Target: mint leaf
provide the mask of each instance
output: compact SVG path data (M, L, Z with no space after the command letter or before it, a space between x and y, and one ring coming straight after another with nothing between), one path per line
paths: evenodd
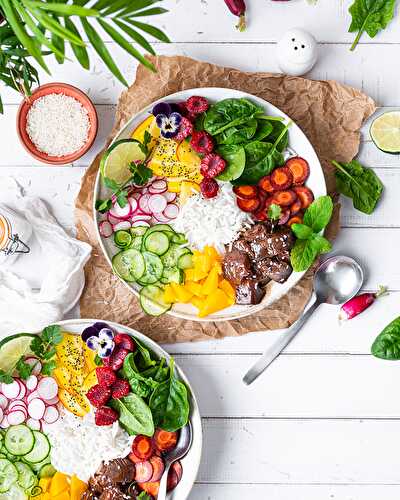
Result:
M302 240L305 240L310 238L313 234L313 230L308 226L304 224L300 224L296 223L291 226L291 228L296 237Z
M327 253L332 250L332 246L331 244L327 239L320 235L316 234L314 234L311 239L312 243L315 247L319 255L320 254Z
M312 264L318 255L317 246L313 244L312 240L302 240L298 239L295 244L291 251L291 264L295 272L301 272L307 270Z
M271 204L268 209L268 218L271 220L279 220L279 219L281 216L282 211L280 206L276 204Z
M331 218L333 210L333 203L331 197L326 195L327 196L322 196L313 201L306 211L303 220L304 224L310 227L314 233L318 233L327 226Z
M12 383L14 379L13 378L11 375L7 373L2 370L0 370L0 383L10 384Z
M24 357L21 357L18 361L15 367L21 379L25 380L31 375L33 367L24 361Z

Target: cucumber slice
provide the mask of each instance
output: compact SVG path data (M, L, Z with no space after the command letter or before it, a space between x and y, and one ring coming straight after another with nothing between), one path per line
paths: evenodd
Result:
M15 466L8 460L4 459L0 459L0 493L4 493L9 491L11 486L17 481L18 477L18 472ZM9 498L14 498L13 496Z
M147 236L153 232L155 231L159 231L170 232L174 234L175 234L175 232L171 226L167 224L157 224L147 229L146 233L146 237Z
M175 233L172 237L171 241L176 244L178 244L180 245L188 243L188 241L184 233Z
M149 234L145 237L144 244L146 250L160 256L167 252L170 245L170 241L168 236L164 232L159 231L153 232Z
M189 248L180 246L180 245L175 244L171 244L170 248L169 249L161 258L162 261L165 267L176 267L178 263L178 259L183 255L191 252Z
M154 284L159 281L163 273L164 266L160 258L156 255L150 252L143 252L142 254L145 264L145 271L143 275L137 280L139 284L143 285Z
M27 493L19 486L15 483L16 484L11 485L10 489L6 492L4 493L0 493L0 500L27 500Z
M184 279L184 274L182 270L177 267L171 268L164 267L163 274L160 280L162 284L176 283L180 284L183 283Z
M41 462L49 455L50 451L50 444L48 438L44 434L39 431L34 430L33 433L35 438L35 442L33 448L29 453L24 456L24 460L29 463L36 463Z
M129 250L124 250L115 255L112 260L113 267L116 274L126 281L129 282L133 282L141 278L144 273L146 268L144 259L142 255L138 250L134 249L127 249Z
M143 236L135 236L132 241L130 248L132 248L140 251L142 247L143 240Z
M178 258L178 262L177 264L179 269L188 269L193 267L193 264L192 253L187 253L182 255Z
M143 226L136 226L131 228L130 229L130 233L131 233L133 237L140 236L142 236L147 232L148 228L149 227Z
M35 437L33 431L25 425L22 424L18 425L9 427L6 433L5 438L5 447L8 453L18 456L23 456L30 452L34 447L35 441Z
M14 464L18 472L18 478L17 483L25 490L32 488L36 484L37 480L35 473L32 470L26 463L18 462Z
M47 464L43 466L42 466L39 472L39 478L44 478L53 477L56 472L56 470L51 464Z
M51 464L51 462L50 453L43 461L36 463L30 463L28 464L37 475L43 467Z
M121 231L117 231L114 235L114 241L116 245L120 248L126 248L131 244L132 240L132 236L129 231L119 230Z
M168 304L164 302L163 295L164 291L160 287L153 285L146 285L140 292L140 302L143 309L146 313L152 316L159 316L171 309L172 304Z

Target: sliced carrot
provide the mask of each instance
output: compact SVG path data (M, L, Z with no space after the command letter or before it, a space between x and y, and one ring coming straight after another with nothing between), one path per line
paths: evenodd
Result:
M300 216L293 216L287 221L287 225L290 226L291 226L296 223L297 224L301 224L303 222L303 218Z
M259 180L258 185L261 189L267 193L271 193L275 190L274 189L271 183L271 176L269 175L263 177Z
M268 219L267 214L265 209L262 209L252 214L253 219L259 222L262 222L267 220Z
M297 198L295 202L290 206L290 211L292 216L296 214L301 210L302 206L302 205L301 201Z
M245 212L253 212L257 211L260 206L261 202L260 202L259 198L245 199L237 198L237 204L240 209Z
M272 199L273 197L273 202L282 207L290 206L291 205L295 202L297 197L294 191L290 190L284 190L282 191L278 191L273 194Z
M293 189L301 203L301 207L303 210L307 208L314 200L314 196L312 192L309 188L302 186L298 186L293 188Z
M271 175L270 179L272 187L276 190L284 190L288 188L292 185L293 181L293 176L289 168L285 167L279 167L274 170Z
M132 444L132 451L136 457L140 458L144 461L149 459L153 454L154 449L152 440L148 436L139 435L135 437L135 438Z
M310 168L308 162L304 159L300 157L295 157L289 159L284 166L288 167L292 174L293 178L293 185L299 186L303 184L309 176L310 172Z
M155 445L158 450L162 452L166 452L172 450L176 446L177 440L177 432L169 432L161 429L157 429L153 437Z
M248 185L244 185L242 186L234 186L233 190L237 196L238 197L242 199L252 199L257 197L258 191L257 186Z
M137 483L140 489L156 498L158 495L159 490L160 482L146 482L144 483Z
M155 455L154 456L150 458L149 462L150 462L153 468L153 474L150 480L150 482L155 482L160 481L163 474L165 468L164 463L164 461L159 457Z
M134 464L135 462L135 464L143 461L143 460L135 455L135 453L131 452L128 456L129 460L131 460Z

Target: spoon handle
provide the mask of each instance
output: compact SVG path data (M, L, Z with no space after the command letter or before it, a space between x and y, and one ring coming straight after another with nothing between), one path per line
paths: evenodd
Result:
M264 353L254 365L246 374L243 379L243 382L247 385L249 385L256 380L261 373L268 367L281 352L293 339L320 304L320 303L317 299L309 308L285 333L279 341Z
M157 500L166 500L167 494L167 484L168 474L171 464L172 463L166 463L166 465L162 478L161 478Z

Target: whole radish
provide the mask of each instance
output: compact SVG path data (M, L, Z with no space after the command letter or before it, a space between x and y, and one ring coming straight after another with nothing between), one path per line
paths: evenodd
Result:
M244 0L224 0L231 13L238 17L239 17L239 21L237 25L237 29L242 32L246 29L245 16L246 9L246 5Z
M387 294L387 287L380 286L378 291L374 293L364 293L354 297L345 303L341 308L339 315L339 321L348 320L353 318L358 315L372 305L376 299L382 296Z

